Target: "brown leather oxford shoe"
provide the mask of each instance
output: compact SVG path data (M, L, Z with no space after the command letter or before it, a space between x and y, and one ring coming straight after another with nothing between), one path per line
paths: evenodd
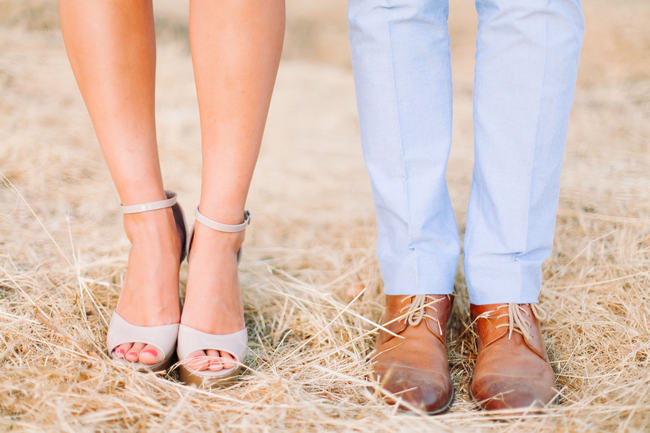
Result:
M542 407L554 400L556 393L554 389L554 374L547 355L539 328L538 319L543 319L543 311L535 304L505 304L475 305L470 306L472 318L476 325L478 337L478 355L470 388L471 395L483 408L488 410L535 407Z
M381 330L377 340L375 350L371 356L374 377L384 390L411 406L432 414L444 412L450 407L453 399L453 388L450 377L445 339L447 323L453 302L453 295L428 295L394 296L386 295L386 311L383 326L394 334ZM386 395L386 400L392 404L399 404L401 409L410 409L390 395Z

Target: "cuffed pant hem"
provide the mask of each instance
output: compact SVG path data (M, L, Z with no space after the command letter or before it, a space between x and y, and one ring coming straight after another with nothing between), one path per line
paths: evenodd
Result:
M414 252L410 255L402 259L380 259L380 265L384 282L384 292L388 295L404 295L435 294L439 295L450 294L454 293L454 281L459 259L448 259L442 260L438 257L424 258L416 258Z
M482 305L501 304L505 303L522 304L535 304L539 302L537 296L532 297L528 297L508 296L507 294L504 296L480 296L470 297L469 302L474 305Z
M465 264L465 271L470 303L477 305L504 303L537 303L541 286L541 263L521 262L511 256L505 255L500 257L495 263Z

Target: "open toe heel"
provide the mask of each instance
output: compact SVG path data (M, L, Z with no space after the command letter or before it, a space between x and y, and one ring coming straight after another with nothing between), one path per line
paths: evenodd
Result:
M107 351L112 358L141 371L158 371L166 369L169 365L175 348L178 334L179 323L154 326L138 326L130 323L123 318L115 311L112 316L107 335ZM127 214L144 212L167 208L171 207L179 238L181 247L180 261L182 262L186 254L186 229L182 209L176 201L176 193L169 191L165 191L167 199L158 201L126 206L121 206L123 214ZM162 361L151 365L138 362L131 362L116 356L114 350L120 345L135 342L144 343L154 346L162 356Z
M202 332L191 327L181 324L179 328L177 350L181 380L186 383L202 387L217 384L222 384L234 378L243 366L248 350L247 331L245 327L233 333L227 334L211 334ZM189 355L195 352L209 350L211 349L226 352L235 357L236 365L231 368L214 371L205 370L201 371L193 369L187 365L190 359ZM196 214L196 220L207 227L217 231L232 233L244 231L250 222L250 213L246 210L242 224L232 225L220 223L211 219L200 213L197 207ZM239 261L241 249L237 252L237 261Z

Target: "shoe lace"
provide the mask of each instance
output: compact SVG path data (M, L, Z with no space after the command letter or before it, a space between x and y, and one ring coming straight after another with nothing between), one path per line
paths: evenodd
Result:
M530 334L526 325L525 327L526 320L525 316L527 312L523 305L511 303L498 305L494 310L487 311L478 316L478 318L489 318L495 315L493 319L499 319L504 317L508 317L508 323L503 323L495 326L497 328L508 327L508 339L511 339L513 332L517 332L526 340L530 340L532 336ZM537 304L529 304L533 315L538 320L545 320L548 314Z
M403 315L405 321L412 326L416 326L420 324L424 318L428 318L436 322L441 335L443 333L441 324L438 318L432 315L427 313L426 308L431 308L434 312L438 312L437 308L435 304L445 300L441 297L435 297L428 295L412 295L404 298L401 302L404 303L408 300L411 300L408 304L401 307L400 311L400 315Z

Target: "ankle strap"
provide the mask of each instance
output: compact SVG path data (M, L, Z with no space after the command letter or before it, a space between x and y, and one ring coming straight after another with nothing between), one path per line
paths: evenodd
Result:
M165 190L165 194L168 199L156 201L132 205L122 205L121 208L123 214L128 214L137 213L156 210L171 207L176 204L177 198L176 193L172 191Z
M244 213L244 222L240 224L234 225L224 224L213 220L200 213L200 212L197 206L195 216L197 221L210 228L219 231L223 232L234 233L243 231L250 222L250 212L246 210Z

